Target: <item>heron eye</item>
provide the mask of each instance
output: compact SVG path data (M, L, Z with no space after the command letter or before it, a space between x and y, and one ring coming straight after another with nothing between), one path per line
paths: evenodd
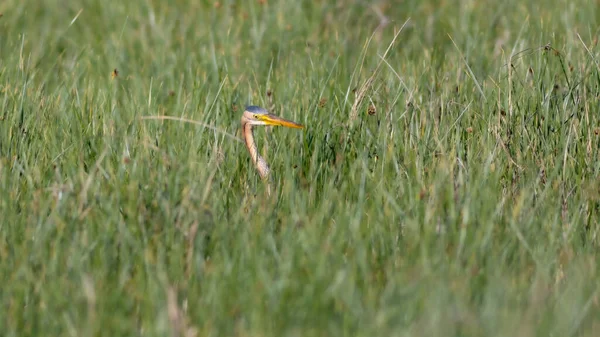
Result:
M255 119L259 119L259 116L255 114L254 117Z

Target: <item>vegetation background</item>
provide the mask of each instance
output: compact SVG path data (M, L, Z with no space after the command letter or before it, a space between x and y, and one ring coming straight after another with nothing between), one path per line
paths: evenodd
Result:
M440 0L368 1L193 1L4 0L0 5L0 330L3 336L596 336L600 335L599 223L600 200L599 161L600 120L599 8L597 1ZM303 131L279 128L257 131L258 144L272 166L274 193L269 197L239 138L240 115L246 104L259 105L308 127ZM142 118L166 115L206 124Z

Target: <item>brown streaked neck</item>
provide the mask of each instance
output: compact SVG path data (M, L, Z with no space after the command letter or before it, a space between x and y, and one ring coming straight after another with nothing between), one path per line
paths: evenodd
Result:
M245 123L242 125L243 131L243 138L247 148L250 153L251 158L257 169L261 177L261 178L265 179L269 176L270 170L264 158L259 155L257 146L254 140L253 133L253 126L249 123Z

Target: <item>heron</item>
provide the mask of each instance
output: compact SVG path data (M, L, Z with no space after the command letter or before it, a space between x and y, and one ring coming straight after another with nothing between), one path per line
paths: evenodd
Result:
M270 169L265 159L259 155L258 148L254 140L253 133L254 126L281 126L299 129L304 129L303 125L285 119L270 113L266 109L256 106L248 106L243 113L241 120L243 139L250 154L252 160L262 179L267 179L270 173Z

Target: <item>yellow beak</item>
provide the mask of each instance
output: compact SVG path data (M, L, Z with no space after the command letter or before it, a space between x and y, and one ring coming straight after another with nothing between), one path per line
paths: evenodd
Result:
M265 115L260 115L259 119L266 123L267 125L280 126L285 126L285 127L302 129L305 127L302 125L282 118L272 114L267 114Z

